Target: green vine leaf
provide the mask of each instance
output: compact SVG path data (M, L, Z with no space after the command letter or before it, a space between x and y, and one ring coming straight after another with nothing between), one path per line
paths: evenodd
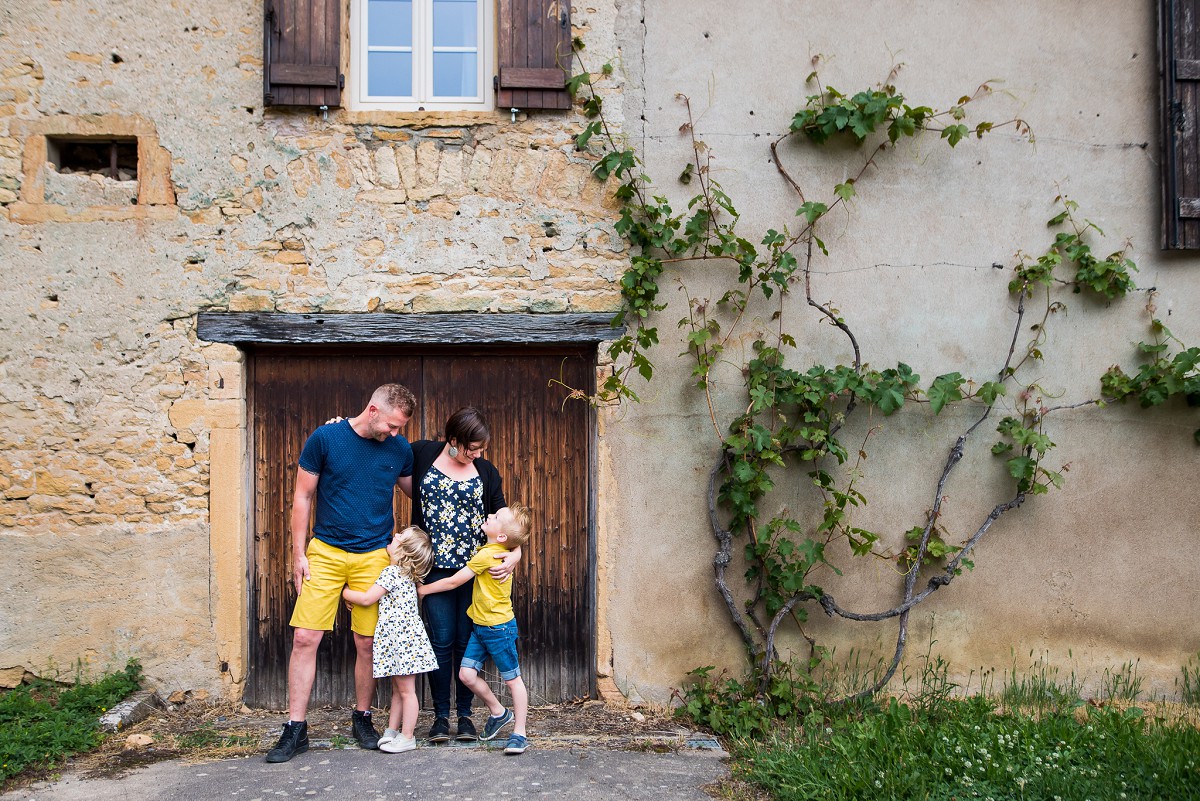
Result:
M586 149L591 138L600 132L602 123L599 121L594 121L585 126L584 130L575 138L575 145L576 149L581 151Z
M953 372L936 377L926 394L934 414L938 414L946 404L963 398L961 387L967 381L959 372Z
M949 126L942 131L941 137L947 140L949 145L954 148L960 140L967 136L968 132L967 126L963 124ZM962 118L956 116L956 120Z
M583 85L592 86L590 75L586 72L581 72L572 76L567 80L565 85L568 92L572 97L576 96Z
M828 211L828 207L823 203L812 201L808 201L800 206L796 213L797 216L804 216L809 224L813 224L823 215Z
M985 403L990 406L994 404L997 397L1006 394L1006 388L1002 383L988 381L980 387L978 394L979 398Z

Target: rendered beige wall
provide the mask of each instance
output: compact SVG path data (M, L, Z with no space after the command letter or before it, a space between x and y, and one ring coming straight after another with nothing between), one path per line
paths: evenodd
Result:
M767 228L798 230L796 196L771 164L769 150L816 87L804 81L819 53L821 81L848 94L875 86L902 62L895 84L910 103L946 108L987 80L996 80L993 96L968 107L967 124L1021 117L1034 129L1034 145L1008 128L951 149L933 139L899 144L859 181L855 201L827 218L820 233L832 253L815 261L814 292L817 302L832 302L857 334L866 360L879 370L903 360L928 381L954 369L983 382L1000 369L1013 331L1015 303L1005 290L1019 250L1037 257L1053 239L1054 197L1066 192L1107 235L1094 248L1104 255L1132 241L1138 287L1156 287L1157 314L1190 346L1200 342L1200 257L1159 252L1156 13L1152 5L1106 2L1089 5L1086 35L1075 6L1030 2L987 6L946 2L865 2L846 7L816 2L748 3L732 14L720 3L664 0L627 7L631 33L644 36L643 47L624 50L626 75L646 86L645 96L626 94L632 141L646 151L646 171L678 211L697 188L675 180L692 156L679 92L690 97L697 135L713 152L712 173L742 212L742 234L757 243ZM1173 693L1181 665L1200 649L1200 610L1191 589L1200 579L1194 548L1200 501L1193 489L1200 457L1191 435L1200 422L1180 401L1164 409L1088 408L1056 416L1050 424L1053 468L1069 462L1065 489L1029 501L997 522L974 558L977 566L914 613L906 668L912 676L931 637L961 683L982 670L1027 669L1040 659L1078 673L1094 691L1104 671L1137 659L1146 692ZM600 448L614 502L605 504L607 625L612 673L621 689L663 701L694 667L712 664L741 671L740 641L713 584L714 541L707 522L705 481L718 452L705 398L692 386L676 322L688 312L674 275L684 275L691 297L715 298L725 291L720 266L691 264L664 276L654 383L635 386L647 402L609 414ZM916 405L890 418L857 416L842 434L852 452L874 425L862 488L870 501L855 523L883 533L893 553L902 546L901 532L924 521L946 453L969 422L965 413L932 414ZM1055 405L1097 396L1100 376L1114 362L1136 370L1135 342L1149 338L1146 291L1103 304L1066 293L1067 311L1051 319L1046 362L1025 374L1042 382ZM944 522L960 542L1010 490L1000 462L990 455L996 420L975 435L974 447L947 488ZM865 155L851 147L781 144L782 158L812 200L831 201L833 186L858 172ZM895 561L865 560L840 579L827 572L818 579L847 608L869 613L897 604L901 579ZM806 307L800 287L783 304L785 327L800 343L790 365L846 362L851 355L847 341ZM817 608L805 629L845 660L853 648L868 661L891 656L897 625L829 622ZM746 403L735 366L717 371L721 429ZM755 328L770 327L775 304L757 303L729 351L729 365L744 363ZM801 473L779 501L804 521L818 519ZM736 559L728 580L738 587L743 566Z

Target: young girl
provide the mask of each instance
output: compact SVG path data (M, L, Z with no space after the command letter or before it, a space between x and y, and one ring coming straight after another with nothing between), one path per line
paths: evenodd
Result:
M427 576L433 561L433 552L429 536L419 528L411 526L395 534L387 549L391 562L367 591L356 591L346 587L341 594L347 602L365 606L379 602L379 616L373 644L373 674L375 678L392 677L393 692L387 729L379 741L379 750L394 753L416 749L414 730L419 707L415 689L415 674L436 670L436 659L419 615L415 582Z

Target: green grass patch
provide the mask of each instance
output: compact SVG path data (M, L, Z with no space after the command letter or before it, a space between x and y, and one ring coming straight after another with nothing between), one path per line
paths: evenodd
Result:
M757 785L779 801L861 799L1041 799L1055 801L1129 799L1200 800L1200 731L1185 722L1148 719L1139 709L1095 708L1038 715L1005 712L986 697L946 701L929 710L890 699L882 706L810 712L799 726L779 730L764 741L742 741L734 746L736 777Z
M1181 669L1182 674L1181 679L1177 679L1177 688L1183 703L1200 707L1200 655L1194 655Z
M74 685L66 687L51 681L37 679L0 695L0 783L28 770L52 768L70 755L95 747L102 739L98 721L99 716L140 687L141 668L135 659L130 661L123 670L92 681L78 680Z

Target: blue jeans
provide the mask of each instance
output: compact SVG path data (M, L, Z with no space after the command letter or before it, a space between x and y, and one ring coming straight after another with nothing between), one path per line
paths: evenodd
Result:
M428 674L428 678L435 717L450 718L451 685L455 685L455 697L458 717L470 717L474 694L457 678L462 659L474 625L465 613L472 602L473 580L453 590L429 595L424 598L424 609L431 643L438 665L438 669ZM428 583L455 574L458 570L434 568L424 582Z

